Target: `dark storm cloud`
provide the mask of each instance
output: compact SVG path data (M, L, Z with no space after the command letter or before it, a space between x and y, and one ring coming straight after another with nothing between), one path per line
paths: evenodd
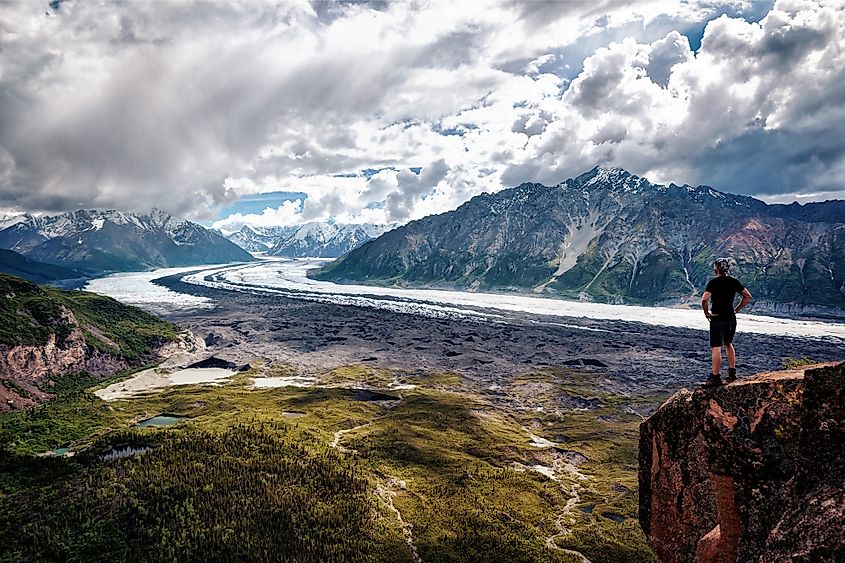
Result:
M406 79L402 61L409 54L396 51L375 54L364 60L352 53L311 54L310 60L280 59L271 51L282 44L264 31L217 46L200 35L195 42L176 44L185 38L182 30L164 29L170 36L163 48L148 48L138 37L151 35L156 16L114 13L115 23L102 30L103 41L92 46L105 52L117 41L124 49L103 63L111 67L104 74L92 77L89 90L80 85L86 81L47 71L71 57L59 50L39 55L26 55L1 77L4 102L0 116L4 163L0 187L3 203L26 209L60 210L81 205L147 208L153 198L165 209L183 213L196 206L198 193L211 205L230 199L222 184L227 175L243 172L260 147L279 132L279 124L292 121L307 123L314 137L322 135L332 122L378 110L380 100ZM259 169L285 173L285 164L303 173L362 167L370 163L316 148L297 151L295 146L292 154L260 161ZM213 25L228 25L228 19L246 25L235 9L201 3L195 6L198 20ZM60 31L72 35L85 26L88 14L71 15ZM281 26L289 18L270 13L249 15L246 24L267 21ZM31 43L3 45L6 52L38 53ZM35 82L55 80L57 94L46 95ZM76 82L70 98L62 99L64 82ZM423 44L410 53L418 56L432 48ZM183 14L177 13L171 24L184 23ZM345 143L335 138L334 148Z
M147 12L132 4L110 4L105 12L87 4L67 2L57 17L42 21L32 5L16 5L17 25L33 31L28 35L19 31L2 39L4 66L0 87L5 102L0 110L0 145L4 154L0 190L1 203L25 209L56 211L82 206L141 208L157 205L172 211L188 211L197 206L197 195L211 205L229 200L233 195L222 187L227 173L238 167L237 158L249 158L273 127L255 104L257 97L271 95L275 85L261 76L253 65L241 63L254 57L249 45L212 52L203 45L178 49L170 46L179 40L181 24L187 28L220 22L232 16L232 7L205 3L189 14L186 5L149 4ZM155 12L175 8L161 19Z
M693 158L688 169L692 172L683 180L692 184L707 184L732 193L762 196L808 192L830 192L844 190L841 178L831 177L830 171L845 162L845 148L840 141L841 131L830 129L825 131L801 132L769 131L758 129L731 140Z
M551 24L564 17L571 16L584 17L588 18L598 16L602 16L618 8L643 2L643 0L572 0L568 1L550 0L532 0L534 1L517 2L511 3L517 8L520 18L528 28L533 29L542 28Z

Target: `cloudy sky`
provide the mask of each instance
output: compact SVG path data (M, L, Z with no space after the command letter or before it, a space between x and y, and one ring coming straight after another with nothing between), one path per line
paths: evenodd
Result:
M658 182L703 184L772 201L806 201L845 197L845 3L840 0L757 2L592 0L561 2L472 1L354 2L110 2L70 1L0 3L0 212L112 208L141 211L154 207L230 229L242 223L285 224L314 220L401 222L454 208L476 194L532 181L555 184L599 165L615 165Z

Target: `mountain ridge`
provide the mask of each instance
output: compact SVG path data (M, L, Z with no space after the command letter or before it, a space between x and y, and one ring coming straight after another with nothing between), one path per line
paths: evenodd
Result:
M597 168L551 187L529 182L491 194L478 195L452 211L413 221L361 246L313 275L316 279L344 282L450 287L474 290L504 290L531 291L558 297L638 304L692 301L712 275L712 260L719 255L733 256L737 263L736 272L761 301L845 308L845 221L833 222L845 201L805 206L769 205L752 197L725 193L708 186L656 185L619 168Z
M36 261L16 252L10 250L0 249L0 273L11 275L29 280L35 283L42 283L79 278L83 276L78 271L60 266Z
M225 235L228 239L251 252L265 252L270 256L336 258L383 234L390 227L386 225L368 224L342 224L322 222L310 222L299 225L270 227L245 225L238 231Z
M149 268L183 266L254 260L251 255L216 232L186 220L177 219L155 208L150 214L137 214L111 210L81 210L48 216L25 215L0 232L0 247L17 252L35 261L94 272L144 270Z

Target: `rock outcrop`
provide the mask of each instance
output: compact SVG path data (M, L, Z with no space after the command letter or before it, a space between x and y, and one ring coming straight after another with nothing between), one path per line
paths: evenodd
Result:
M102 379L127 369L158 361L175 353L204 346L202 340L172 324L139 309L122 304L110 298L80 291L65 291L33 284L23 279L0 274L0 412L27 408L60 392L71 392L79 386L90 384L91 378Z
M50 389L56 376L86 374L101 380L142 363L157 362L179 353L196 351L204 347L202 340L187 332L181 334L178 340L165 342L150 348L142 359L129 359L119 354L104 352L86 343L82 332L78 326L59 343L56 334L51 334L45 345L24 345L12 347L0 344L0 412L25 409L54 396Z
M661 562L723 562L840 561L845 551L845 363L759 375L716 389L680 390L640 426L640 524Z

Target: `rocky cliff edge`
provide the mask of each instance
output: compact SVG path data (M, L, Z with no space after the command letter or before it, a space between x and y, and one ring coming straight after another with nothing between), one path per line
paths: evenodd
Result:
M842 561L845 556L845 363L810 366L801 369L761 374L716 389L680 390L641 425L639 458L640 524L661 562L725 562Z

